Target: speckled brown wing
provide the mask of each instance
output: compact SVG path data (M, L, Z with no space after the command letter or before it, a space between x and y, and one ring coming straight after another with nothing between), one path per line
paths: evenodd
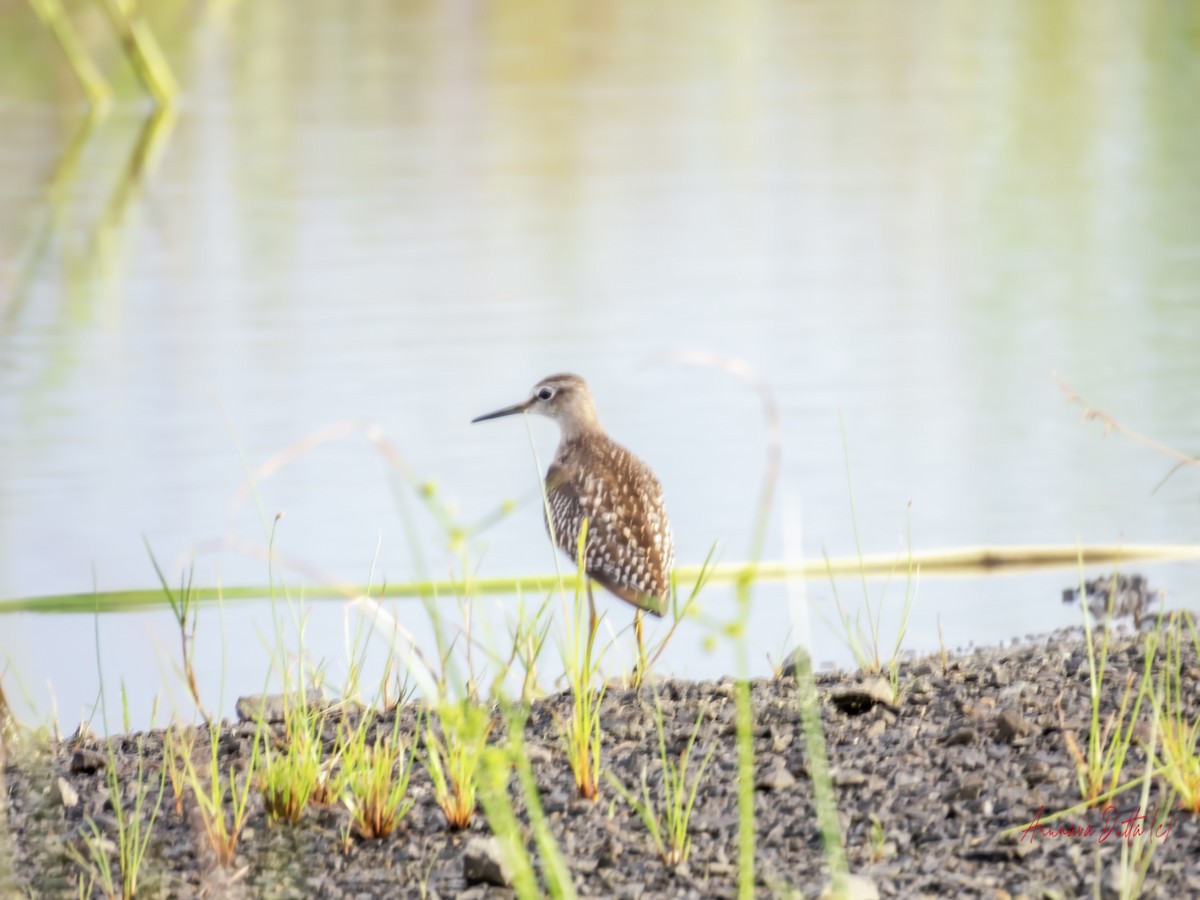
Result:
M584 563L587 574L619 598L659 616L666 611L670 596L670 573L674 563L673 539L664 508L662 487L644 463L611 440L591 440L585 446L567 447L547 474L547 492L556 541L563 551L575 559L578 536L584 517L589 521Z

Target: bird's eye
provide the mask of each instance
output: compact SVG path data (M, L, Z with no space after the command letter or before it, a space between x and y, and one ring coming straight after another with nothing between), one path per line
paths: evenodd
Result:
M537 395L539 399L546 401L550 399L553 395L553 390L547 387L544 387L539 391Z

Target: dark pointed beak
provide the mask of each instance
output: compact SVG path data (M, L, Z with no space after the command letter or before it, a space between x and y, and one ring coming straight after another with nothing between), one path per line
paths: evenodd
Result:
M483 421L516 414L523 413L529 409L533 402L532 399L485 414L472 419L472 423L477 423Z

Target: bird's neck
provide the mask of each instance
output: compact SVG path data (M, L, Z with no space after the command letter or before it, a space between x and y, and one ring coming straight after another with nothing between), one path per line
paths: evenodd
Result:
M604 432L593 410L559 420L561 435L560 444L604 436Z
M587 445L601 444L609 440L607 436L594 417L588 422L573 421L561 423L561 434L555 457L555 462L562 462L572 455L585 449Z

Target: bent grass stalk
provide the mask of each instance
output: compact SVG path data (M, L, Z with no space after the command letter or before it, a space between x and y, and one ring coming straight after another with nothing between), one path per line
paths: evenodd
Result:
M689 781L688 767L704 716L703 708L699 713L689 738L677 762L668 755L661 702L656 691L655 696L655 719L658 738L659 759L662 771L662 808L658 808L652 798L644 765L641 774L641 795L636 797L611 771L605 773L617 791L638 814L645 825L663 862L672 868L686 862L690 851L689 822L699 788L706 769L717 746L714 742Z
M197 621L197 602L193 577L195 569L189 569L186 580L182 580L178 593L172 590L147 539L143 535L143 541L179 631L181 650L181 673L193 702L206 723L211 723L211 718L201 701L199 689L194 667Z
M440 728L435 728L431 719L427 717L425 730L426 768L433 782L435 796L450 829L459 830L469 827L475 812L479 764L494 722L489 712L477 702L466 699L457 702L445 701L436 708Z

